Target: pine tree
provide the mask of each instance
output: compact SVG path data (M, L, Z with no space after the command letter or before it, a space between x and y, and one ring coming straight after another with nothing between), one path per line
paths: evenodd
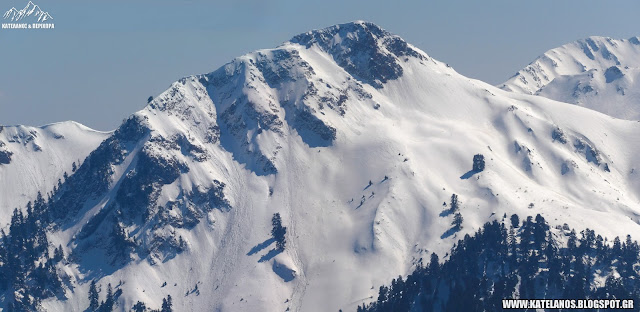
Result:
M139 301L132 307L132 311L137 312L145 312L146 310L146 306L144 302Z
M473 171L478 172L480 172L484 170L485 168L485 163L484 156L481 154L475 154L473 158Z
M167 298L163 298L162 309L161 307L161 312L172 312L172 299L170 295L167 295Z
M54 250L54 259L53 257L54 262L58 262L64 259L64 251L61 245L59 245L59 247L55 249Z
M272 218L272 236L276 241L276 249L279 251L284 251L286 242L286 227L282 227L282 221L279 213L275 213Z
M453 193L451 197L450 210L452 212L456 212L459 208L459 206L458 195L454 194Z
M89 308L90 311L96 311L99 307L99 297L96 286L95 280L92 280L89 289L89 295L88 293L90 305Z
M113 309L115 303L114 300L112 287L110 283L108 285L106 298L104 302L101 304L100 309L101 312L111 312Z
M458 230L462 229L463 218L459 212L457 212L456 214L455 212L454 218L452 224L454 228Z
M512 214L512 216L510 218L511 226L512 224L513 228L518 228L520 226L520 222L519 218L517 214Z
M438 272L439 266L439 258L437 254L436 253L432 253L430 257L429 269L429 273L433 275L434 275Z
M131 307L131 311L136 312L143 312L147 311L147 305L143 302L139 301Z

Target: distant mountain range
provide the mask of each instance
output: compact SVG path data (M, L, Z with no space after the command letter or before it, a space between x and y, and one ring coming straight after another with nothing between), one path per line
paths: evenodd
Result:
M640 120L640 37L633 37L627 40L620 40L604 37L595 36L564 45L546 52L506 82L500 85L502 89L521 93L538 95L559 101L579 105L619 118L633 120Z
M54 19L49 13L44 11L37 5L30 1L22 10L18 10L14 7L4 13L3 18L6 19L17 22L29 17L33 18L38 22L43 22Z
M379 288L400 275L407 276L434 252L446 260L453 245L468 234L474 234L485 222L504 222L504 215L541 216L548 224L536 221L542 235L555 235L562 244L569 225L577 230L593 229L611 240L616 236L640 237L640 122L617 119L587 108L537 96L557 80L592 72L592 89L617 84L628 95L636 91L632 84L621 84L632 75L631 53L636 50L633 40L606 43L586 44L579 63L555 59L532 65L499 88L464 76L395 35L369 22L357 21L299 34L276 48L260 50L236 58L211 73L182 77L111 133L98 133L72 123L40 128L6 127L0 131L0 195L1 211L12 219L4 218L6 262L0 261L0 304L26 310L83 311L91 306L90 293L126 312L137 303L156 309L169 300L176 311L353 311L362 304L377 300ZM277 249L272 232L276 212L285 228L285 251ZM102 292L89 291L94 280ZM614 272L601 271L603 281ZM25 177L46 177L36 182ZM26 232L39 239L23 238ZM604 90L597 93L606 101ZM39 190L45 199L36 199Z

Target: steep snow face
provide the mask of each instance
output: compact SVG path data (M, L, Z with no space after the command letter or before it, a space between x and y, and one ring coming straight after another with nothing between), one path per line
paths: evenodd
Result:
M533 96L507 92L464 76L369 22L356 22L305 33L274 49L260 50L238 58L212 73L183 78L133 116L100 145L54 195L50 208L61 225L50 237L54 245L63 244L74 263L63 268L74 291L67 291L68 301L48 300L42 304L49 310L85 310L89 281L95 278L123 290L117 304L126 311L139 299L155 309L169 293L177 310L265 311L286 310L301 311L354 310L358 304L374 299L379 286L412 269L416 262L434 252L444 254L458 238L505 214L542 215L553 225L567 223L575 227L588 227L610 236L631 234L639 238L640 142L634 139L640 128L637 122L618 120L580 107ZM278 252L270 235L272 214L278 212L287 228L285 252ZM444 205L454 193L459 196L463 230L452 228L453 213ZM472 159L480 152L487 163L483 172L472 172Z
M41 192L44 197L58 185L58 179L62 180L65 172L69 175L79 166L87 155L99 145L101 141L108 137L109 133L95 131L75 122L62 122L39 127L15 126L0 126L0 228L4 227L10 220L11 212L14 208L23 208L27 202L36 198L38 192Z
M540 95L551 99L583 106L619 118L633 120L640 120L640 41L638 37L634 37L627 40L619 40L603 37L590 37L548 51L499 87L503 89L516 92Z

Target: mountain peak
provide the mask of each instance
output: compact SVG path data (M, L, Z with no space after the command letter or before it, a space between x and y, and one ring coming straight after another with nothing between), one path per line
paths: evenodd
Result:
M373 296L374 287L405 273L430 253L443 255L457 240L487 221L499 221L507 214L544 216L552 229L568 221L597 230L610 239L617 235L640 234L637 219L640 177L637 173L640 123L625 122L554 101L504 92L453 72L392 34L371 23L358 21L301 34L278 48L261 50L241 56L212 73L182 78L123 123L111 136L89 148L78 149L88 138L65 128L52 126L17 137L8 129L1 130L0 164L0 207L25 207L40 189L45 196L55 187L43 210L43 223L34 223L36 214L21 225L38 224L53 245L65 249L66 261L46 261L56 274L46 282L51 292L42 292L38 278L45 252L6 258L30 261L4 266L21 269L9 279L10 289L0 291L9 300L41 300L44 310L77 310L88 305L86 293L92 280L101 285L113 284L118 309L127 310L136 300L155 307L170 293L180 310L283 310L300 311L353 310ZM271 236L273 223L287 227L285 251ZM625 82L631 76L621 68L609 71L610 86ZM476 154L487 161L483 172L470 169ZM20 182L33 177L46 182L27 190ZM577 46L572 51L589 61ZM12 250L35 250L29 245ZM441 204L453 197L451 206Z
M392 36L392 34L373 23L359 20L335 25L320 29L312 30L296 36L292 38L291 42L304 45L316 43L322 43L330 39L334 38L337 34L341 39L349 36L359 38L370 37L379 38L388 36ZM338 44L341 42L336 40L335 40L331 43Z
M364 21L354 21L304 33L291 38L290 43L298 44L308 48L317 47L332 56L338 65L342 67L358 80L371 85L378 89L382 88L382 84L390 80L394 80L402 76L403 72L400 62L405 61L410 57L425 59L426 55L409 45L400 37L390 33L373 23Z
M627 40L622 40L599 36L590 36L547 51L502 85L502 89L528 94L534 94L560 101L580 105L619 118L634 120L640 119L640 111L637 104L637 80L633 78L640 74L640 41L638 37L633 37Z

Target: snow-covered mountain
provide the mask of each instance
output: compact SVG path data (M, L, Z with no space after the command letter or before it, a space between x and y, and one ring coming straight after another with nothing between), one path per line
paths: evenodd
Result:
M57 185L59 179L64 181L64 173L72 174L75 167L80 166L85 157L112 133L95 131L75 122L62 122L39 127L15 126L0 126L0 228L4 228L10 220L11 212L14 208L24 208L27 202L35 200L39 191L45 198Z
M503 89L528 94L533 94L568 103L577 104L619 118L633 120L640 120L640 37L633 37L627 40L618 40L605 37L594 36L583 40L579 40L548 51L541 56L500 86Z
M379 286L402 274L408 274L417 261L435 251L444 256L454 242L490 220L500 220L504 214L543 215L550 224L592 228L607 236L631 234L640 238L640 141L635 140L640 123L615 119L592 110L531 95L510 92L465 77L401 39L371 23L358 21L301 34L273 49L261 50L239 57L211 73L182 78L131 117L85 159L56 192L48 206L55 223L48 238L53 246L62 245L70 262L59 265L66 289L66 299L51 298L41 304L49 311L82 311L89 306L87 294L90 281L117 286L119 310L128 310L139 300L156 309L168 294L178 311L324 311L351 310L375 297ZM272 214L279 213L287 230L285 252L278 252L270 235ZM452 228L453 215L443 205L454 193L459 196L463 230ZM471 171L474 154L484 154L487 167L481 172Z

